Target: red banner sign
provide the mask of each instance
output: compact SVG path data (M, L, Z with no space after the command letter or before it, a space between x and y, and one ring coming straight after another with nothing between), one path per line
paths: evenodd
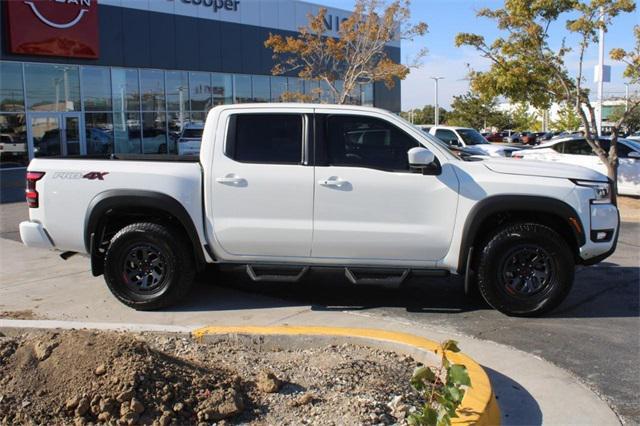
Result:
M11 52L19 54L87 58L99 58L98 7L97 0L10 0L5 2L7 9L9 33L9 47Z

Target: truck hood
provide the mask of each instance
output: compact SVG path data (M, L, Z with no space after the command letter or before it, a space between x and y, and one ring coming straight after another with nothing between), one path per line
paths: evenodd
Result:
M561 163L543 161L510 159L490 158L483 162L488 169L496 173L517 175L536 176L558 178L576 179L592 181L599 181L606 182L608 177L594 170L579 166Z
M502 145L486 144L480 144L476 145L472 145L465 147L468 149L472 149L482 153L488 154L490 156L498 156L505 157L507 152L515 151L519 149L517 148Z

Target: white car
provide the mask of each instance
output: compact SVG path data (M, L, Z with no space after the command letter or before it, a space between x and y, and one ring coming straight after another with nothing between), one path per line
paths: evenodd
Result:
M520 149L515 147L495 145L491 143L476 130L472 128L445 126L434 126L429 129L429 134L433 135L452 147L472 148L482 154L493 157L509 157L514 152Z
M216 106L208 113L199 157L116 154L101 159L35 158L28 167L26 195L31 219L20 224L21 240L29 246L66 251L65 258L76 252L89 255L93 275L104 275L108 287L119 301L138 310L156 309L174 304L186 295L197 271L212 263L222 268L242 268L253 281L300 281L306 274L329 269L340 272L351 285L400 286L409 276L421 281L430 276L464 275L467 292L476 287L492 306L510 315L539 315L554 308L570 293L576 264L593 265L614 252L619 230L618 212L610 197L610 184L602 174L582 167L484 157L464 161L452 153L445 144L386 110L347 105L267 103Z
M202 124L193 123L189 123L184 125L177 144L178 155L191 155L195 156L199 155L204 127Z
M604 174L607 173L606 165L602 163L588 144L585 138L579 137L568 137L553 140L527 150L523 150L513 154L514 158L551 161L576 165L586 167ZM640 142L628 139L619 139L618 148L619 165L618 172L618 194L625 195L640 196ZM608 151L611 140L603 138L600 142L602 148Z

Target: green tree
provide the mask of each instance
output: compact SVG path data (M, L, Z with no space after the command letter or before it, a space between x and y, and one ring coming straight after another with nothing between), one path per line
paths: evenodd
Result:
M451 106L451 110L447 116L447 124L452 125L470 127L477 129L481 129L489 127L506 128L511 127L511 120L508 114L497 109L497 102L495 98L486 98L469 91L466 95L455 96Z
M513 111L511 112L512 128L519 131L540 131L542 128L542 123L538 114L534 112L530 112L530 108L528 104L524 103L518 103Z
M585 128L587 142L607 167L609 177L617 183L617 129L614 130L608 153L600 147L594 109L589 101L589 90L584 87L584 59L586 50L596 42L599 29L608 29L617 15L635 11L635 0L505 0L504 7L493 10L486 8L479 11L478 16L495 20L497 28L505 35L491 42L486 41L482 35L467 33L457 34L455 41L457 46L465 45L473 47L492 62L489 71L472 71L470 75L472 89L489 96L503 96L514 102L525 100L538 109L548 109L551 104L564 102L573 105ZM561 21L570 39L577 40L574 46L568 46L565 41L557 50L549 43L550 28ZM612 58L625 61L634 71L629 71L627 76L638 76L637 46L635 52L627 52L617 48L612 51ZM572 49L578 54L577 71L569 68L567 55ZM636 28L636 38L640 37L639 32Z
M632 111L628 112L628 108L622 105L615 108L608 117L608 121L616 123L624 119L624 126L627 132L635 132L640 130L640 108L634 108Z
M574 107L566 103L563 103L558 111L558 116L557 120L552 120L551 126L554 130L573 131L577 131L582 123L580 118L576 112Z
M432 105L426 105L422 108L416 108L405 112L401 112L401 116L406 119L413 122L415 124L434 124L434 119L435 107ZM447 119L448 113L443 107L439 107L439 120L441 123L445 123Z

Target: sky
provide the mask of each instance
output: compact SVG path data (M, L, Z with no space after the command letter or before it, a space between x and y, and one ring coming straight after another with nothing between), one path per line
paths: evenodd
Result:
M446 77L439 82L439 105L448 108L454 96L466 93L468 89L468 67L478 70L488 69L489 63L473 49L467 47L457 48L454 44L455 35L460 32L470 32L483 35L487 41L492 41L500 34L491 20L476 17L477 10L486 7L494 9L503 6L503 1L487 0L412 0L410 7L412 22L427 22L430 31L424 36L411 42L402 42L402 61L407 62L420 48L427 47L428 53L419 69L414 69L401 84L402 92L402 110L434 104L434 82L428 77L437 76ZM633 26L640 23L640 9L634 12L617 17L605 37L605 64L611 65L611 83L604 83L605 96L611 94L624 96L623 66L608 59L608 51L616 46L628 50L633 47ZM593 69L598 61L598 46L592 45L585 58L586 78L595 95L596 88L593 82ZM564 22L558 21L550 32L551 36L550 43L558 47L567 33L564 29ZM317 3L349 10L353 8L354 0L313 0ZM640 91L640 86L630 86L631 92ZM577 59L571 62L577 69Z

